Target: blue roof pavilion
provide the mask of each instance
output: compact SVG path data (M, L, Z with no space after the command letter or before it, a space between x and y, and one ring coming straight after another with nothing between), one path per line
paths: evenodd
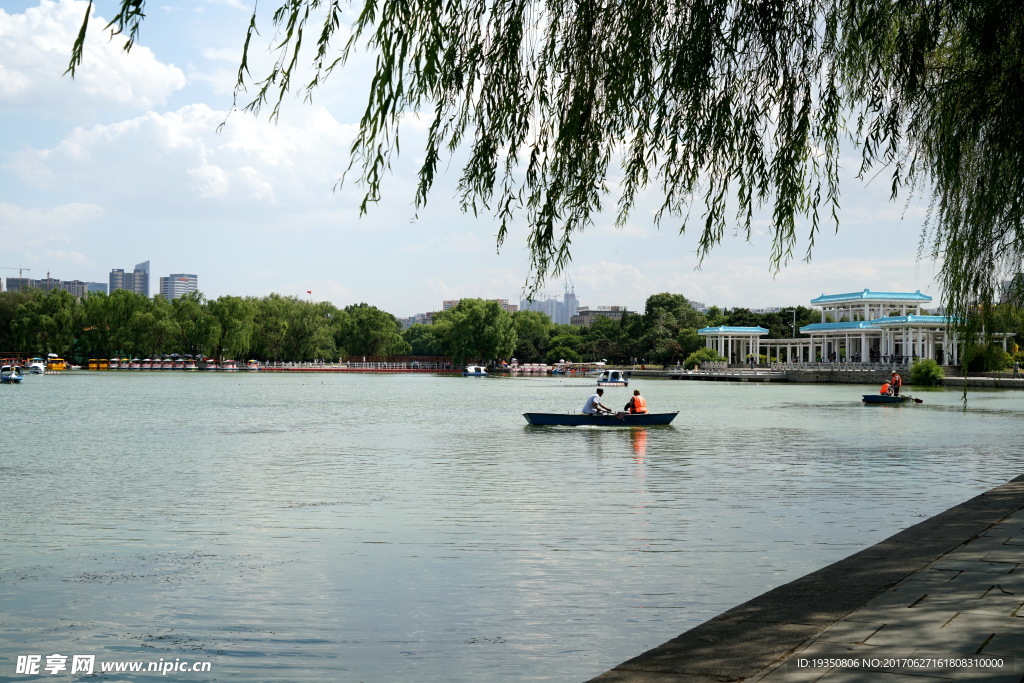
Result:
M762 355L785 362L905 365L916 359L932 359L942 364L955 364L959 362L960 344L948 333L949 321L945 316L930 315L922 307L932 302L932 297L918 290L914 292L887 292L864 289L856 292L820 295L809 302L821 310L821 321L803 326L799 330L801 336L793 339L761 339L768 331L760 327L707 327L697 332L705 338L706 346L714 349L734 363Z

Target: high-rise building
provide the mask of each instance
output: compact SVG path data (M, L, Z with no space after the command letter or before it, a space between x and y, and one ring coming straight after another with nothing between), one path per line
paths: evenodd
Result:
M570 324L573 316L577 315L579 308L579 302L575 295L573 287L567 283L563 296L563 300L559 301L556 297L549 295L542 295L534 300L522 300L520 304L520 310L541 312L545 314L556 324ZM542 299L540 297L547 297Z
M134 278L134 285L133 290L149 298L150 294L150 260L136 264L133 274Z
M159 295L169 300L172 300L189 293L198 291L197 274L180 274L172 274L166 277L160 277L160 288Z
M136 265L132 273L125 272L124 269L112 269L109 278L109 293L122 289L130 290L148 297L150 296L149 278L150 262L146 261Z

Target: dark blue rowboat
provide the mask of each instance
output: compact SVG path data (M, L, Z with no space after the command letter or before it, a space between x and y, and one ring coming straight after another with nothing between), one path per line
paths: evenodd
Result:
M633 414L627 413L593 414L523 413L526 419L530 425L560 426L636 426L665 425L670 424L678 412L656 413Z
M913 402L922 403L924 401L905 395L895 396L879 394L862 395L862 401L867 404L900 404Z

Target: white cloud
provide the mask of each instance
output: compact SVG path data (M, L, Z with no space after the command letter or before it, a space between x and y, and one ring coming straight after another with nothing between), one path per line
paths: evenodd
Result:
M76 128L51 149L30 149L13 154L9 166L26 183L41 189L71 187L105 206L145 208L146 213L207 216L218 210L243 213L258 209L265 218L268 207L281 211L306 211L330 205L336 196L331 192L351 134L350 128L340 124L320 108L304 108L277 125L245 114L233 114L218 134L225 114L198 103L164 114L151 112L119 123Z
M124 38L112 38L103 29L107 21L94 15L91 19L82 63L75 80L62 75L68 66L72 44L84 18L88 3L77 0L41 0L40 4L20 14L8 14L0 10L0 54L4 55L0 70L0 101L5 109L37 112L47 116L59 115L81 119L86 111L128 106L142 110L164 102L173 92L186 86L185 75L177 67L159 62L151 51L137 43L128 54L123 51Z
M62 263L66 263L79 266L96 266L88 257L81 253L74 251L50 250L43 253L47 261L54 261Z

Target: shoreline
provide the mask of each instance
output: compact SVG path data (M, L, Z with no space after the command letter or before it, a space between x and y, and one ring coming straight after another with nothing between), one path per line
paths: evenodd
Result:
M925 598L884 601L901 590L908 596L908 584L924 585L937 594L942 583L933 573L949 573L940 580L948 585L961 575L981 574L993 582L1024 581L1024 474L908 528L876 544L735 607L690 630L595 677L591 683L688 683L756 680L814 680L828 673L788 669L790 659L823 643L830 653L872 652L880 656L893 651L864 643L889 624L899 625L908 618L906 608L915 606ZM1011 629L1018 644L1024 621L1016 615L1024 605L1010 606L1001 622L994 617L971 634L987 636L979 649L961 653L953 641L943 641L940 647L927 640L962 613L970 613L981 600L962 591L942 605L944 612L929 612L927 606L915 613L917 632L908 628L901 636L899 652L908 653L929 646L939 649L937 656L1001 655L1011 660L1024 651L1005 653L999 629ZM996 546L985 534L1012 516L1014 536ZM842 638L815 640L832 627L859 627L863 633ZM844 675L871 680L879 671L834 669ZM844 621L854 612L881 602L887 605L867 616ZM992 593L1024 604L1024 590L1016 601L1014 589ZM1014 577L999 579L990 578L998 571ZM949 568L939 562L953 560L959 563ZM968 669L964 677L977 677L978 672Z

